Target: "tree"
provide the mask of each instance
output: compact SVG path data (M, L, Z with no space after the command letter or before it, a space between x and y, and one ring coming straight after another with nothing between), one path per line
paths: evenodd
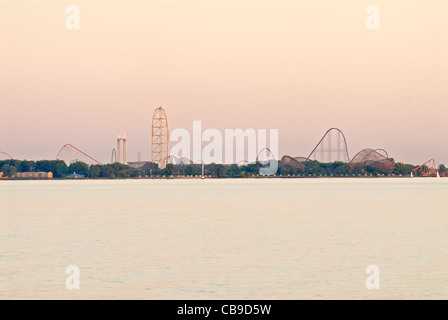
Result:
M231 164L229 170L228 168L227 174L231 177L235 178L236 177L241 177L242 175L241 171L237 164Z
M55 164L53 169L51 170L50 170L55 178L61 178L67 174L68 172L68 168L65 162L66 161L57 161Z
M114 177L114 173L112 168L111 167L107 165L103 165L101 168L101 176L107 178L112 178Z
M395 165L393 169L393 173L399 175L411 175L409 174L413 171L414 167L413 165L406 164L398 162L399 163L395 163Z
M36 171L48 172L52 172L55 178L60 178L67 174L67 168L68 168L64 160L41 160L40 161L36 161L33 166Z
M71 173L76 172L77 174L84 175L88 175L89 169L89 165L83 162L78 161L71 164L70 165L68 169L69 172Z
M170 176L174 174L174 165L172 164L167 164L165 170L165 174L166 176Z
M7 165L7 164L3 166L1 171L3 172L6 177L12 177L15 172L16 174L16 168L15 166Z
M34 170L34 162L32 161L25 161L27 160L20 162L19 171L22 172L30 172Z
M127 171L128 167L127 165L120 163L117 162L109 165L106 165L111 168L113 171L114 178L115 177L127 177L129 176L129 172L125 173L122 171Z
M221 164L217 164L213 163L211 167L211 175L214 177L223 177L224 175L224 166Z
M96 178L100 176L101 172L101 166L99 165L91 165L89 169L89 177L94 178Z
M123 178L129 178L130 176L130 175L129 171L125 170L120 170L118 174L118 177Z
M142 167L141 166L139 170L145 174L148 175L154 174L159 171L158 164L156 163L151 162L146 162Z
M186 175L193 176L197 174L195 169L193 165L188 165L185 167L185 171L184 171Z
M288 164L289 165L287 165L282 168L281 169L281 174L283 174L288 175L288 174L292 175L297 174L297 169L294 167Z

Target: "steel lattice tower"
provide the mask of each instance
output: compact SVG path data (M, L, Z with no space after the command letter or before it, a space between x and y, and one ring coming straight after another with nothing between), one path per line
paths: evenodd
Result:
M167 116L165 111L161 106L154 111L152 122L152 162L157 163L160 169L164 169L168 161L169 155L168 145L169 139L169 132Z

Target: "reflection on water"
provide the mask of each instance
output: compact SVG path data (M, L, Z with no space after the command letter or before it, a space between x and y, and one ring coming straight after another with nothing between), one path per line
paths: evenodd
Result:
M448 189L448 179L417 179L320 178L314 179L152 180L50 181L0 181L0 298L51 298L76 299L80 298L195 299L245 298L260 299L344 298L357 299L403 298L448 298L448 214L446 196ZM65 268L70 265L79 266L81 274L81 290L67 290ZM380 290L367 290L365 268L372 264L380 267Z

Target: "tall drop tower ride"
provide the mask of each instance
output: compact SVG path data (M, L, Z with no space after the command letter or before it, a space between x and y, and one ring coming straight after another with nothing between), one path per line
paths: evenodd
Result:
M160 169L165 168L168 161L169 153L168 145L169 141L169 132L167 116L165 111L162 107L158 107L154 112L152 120L152 162L157 163Z

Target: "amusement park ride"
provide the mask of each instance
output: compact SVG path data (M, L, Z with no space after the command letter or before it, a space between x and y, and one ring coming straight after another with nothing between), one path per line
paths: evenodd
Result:
M5 152L1 151L0 152L0 160L6 160L13 159L13 157L9 154Z
M284 165L290 165L296 167L304 168L304 162L312 160L316 160L323 163L340 162L347 163L351 165L377 163L395 163L383 149L363 149L350 160L346 138L340 129L336 128L330 128L319 141L308 157L293 157L286 155L281 158L280 162ZM152 162L158 164L159 169L164 169L168 163L185 165L194 164L192 160L184 157L178 158L169 154L169 132L167 115L165 111L162 107L158 107L153 113L151 139ZM65 144L59 151L55 160L64 160L68 165L79 160L90 165L101 163L76 147L70 144ZM429 177L433 176L438 177L448 177L448 171L441 170L437 167L435 159L431 159L412 170L411 177L416 176ZM118 162L126 164L127 139L125 133L120 133L117 139L117 149L112 149L111 163ZM262 153L271 158L272 154L269 149L265 148L257 156L256 161L267 161L259 158ZM0 160L8 160L14 158L9 154L0 150ZM204 163L200 161L202 165L202 177L204 177ZM138 164L142 163L139 154L139 159ZM247 160L242 161L247 164Z
M442 177L446 177L448 176L448 172L442 171L436 168L436 161L433 159L431 159L426 162L418 167L414 169L414 172L419 175L425 177L433 176Z
M161 106L155 110L153 115L152 124L152 162L158 164L159 168L164 169L169 159L169 151L168 147L169 137L169 131L167 117L165 110Z

